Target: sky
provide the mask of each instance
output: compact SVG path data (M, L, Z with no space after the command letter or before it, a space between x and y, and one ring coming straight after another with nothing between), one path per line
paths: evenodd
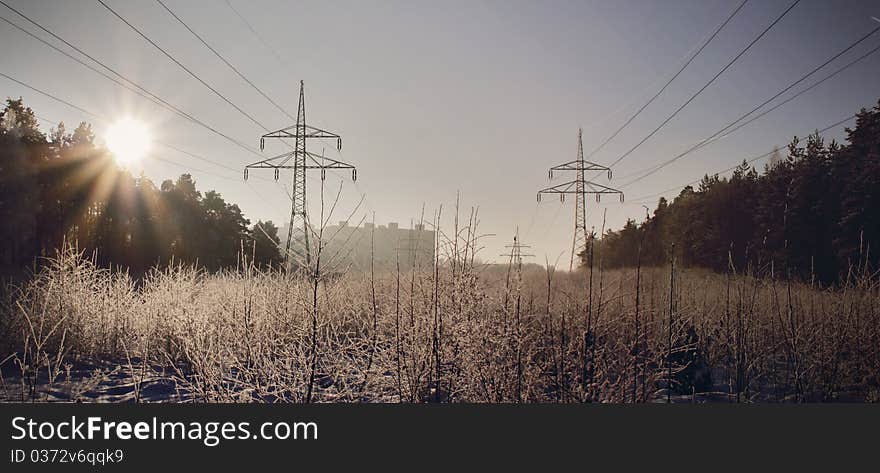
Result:
M286 112L296 116L300 80L305 81L307 123L342 135L344 147L340 154L332 142L310 141L308 150L356 165L359 177L353 184L348 173L328 173L324 186L328 203L343 186L332 223L350 216L408 227L422 212L429 222L442 206L441 227L451 228L457 195L462 222L478 207L481 259L498 262L517 230L537 262L568 262L573 230L574 198L536 200L537 190L566 181L559 173L549 182L548 167L576 159L577 129L583 128L585 153L592 151L653 95L741 2L737 0L471 1L325 1L163 0L165 4ZM285 222L289 217L289 172L276 184L270 171L252 171L248 182L242 179L242 166L286 150L276 142L259 151L261 128L184 71L96 1L3 0L48 29L175 106L249 147L250 152L124 89L0 21L0 71L110 121L104 122L1 77L0 91L4 97L23 97L49 127L62 120L69 130L82 120L93 122L99 139L112 122L128 117L146 124L155 140L225 165L215 166L155 143L147 157L129 167L157 182L189 171L202 191L213 189L241 207L247 218ZM667 160L728 124L879 25L880 1L804 0L658 133L614 167L614 178L596 177L598 183L616 188L635 172ZM619 228L630 218L641 221L658 197L644 198L762 154L877 103L880 93L880 52L749 125L623 190L627 199L587 200L588 226L600 230L605 213L607 228ZM711 78L792 3L788 0L751 0L659 98L590 161L608 165L642 139ZM219 60L156 1L104 0L107 4L225 97L271 131L294 123ZM778 100L782 100L880 43L879 32ZM307 182L310 211L317 216L321 175L315 171ZM0 15L47 39L52 39L1 5ZM823 134L830 140L844 137L842 125Z

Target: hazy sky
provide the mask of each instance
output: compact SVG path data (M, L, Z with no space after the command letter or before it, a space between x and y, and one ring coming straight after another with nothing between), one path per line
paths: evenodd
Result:
M375 212L377 224L396 221L407 227L425 203L428 220L442 203L444 216L450 217L459 190L463 219L478 204L481 232L497 235L484 239L483 259L494 260L518 228L540 263L570 250L574 199L536 201L535 192L548 185L548 167L575 159L577 128L583 127L586 153L607 137L671 77L689 55L739 4L739 0L654 1L435 2L231 0L234 7L260 32L257 38L223 0L199 1L165 0L166 4L290 114L296 115L299 79L305 80L308 123L343 135L344 147L340 156L330 144L311 142L310 149L357 165L358 183L352 184L347 173L327 176L328 193L333 195L344 177L343 201L333 221L344 219L362 194L367 195L361 214ZM674 156L756 106L878 25L880 2L804 0L738 62L648 142L614 168L615 180L597 180L612 187L625 181L624 176ZM629 218L643 219L645 212L639 197L682 184L786 144L793 137L826 126L875 103L880 95L880 52L729 137L688 156L625 190L628 202L588 200L588 225L599 228L606 207L609 228L618 228ZM188 113L258 150L259 136L265 132L196 81L94 1L5 0L46 27ZM237 169L258 157L122 88L0 22L0 71L111 120L129 115L150 124L154 138ZM719 70L792 2L752 0L656 102L592 160L605 165L635 144ZM233 73L157 3L151 1L105 0L108 4L237 105L273 130L293 123ZM240 175L156 145L151 154L179 164L175 166L148 156L136 169L157 182L189 170L201 190L217 189L228 200L239 204L249 218L285 222L290 203L281 184L252 178L246 184ZM84 119L94 122L99 135L108 125L0 77L3 96L22 97L42 117L72 126ZM880 44L880 32L803 85ZM0 14L45 37L2 5ZM318 201L318 172L308 181L311 203ZM263 154L268 157L285 149L271 144ZM844 136L842 127L826 133L829 138ZM289 173L280 181L289 186ZM559 174L552 184L565 182Z

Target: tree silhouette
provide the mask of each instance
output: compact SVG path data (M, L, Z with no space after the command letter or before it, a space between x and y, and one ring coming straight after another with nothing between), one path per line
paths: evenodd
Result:
M270 222L260 222L252 228L238 206L227 202L215 191L200 192L192 176L184 173L175 180L164 180L159 187L142 175L137 177L117 166L107 151L97 144L91 125L83 122L70 134L61 122L46 135L40 131L34 113L19 100L8 99L0 117L0 221L0 237L6 243L0 250L1 275L20 275L26 267L41 263L40 257L51 255L66 242L95 257L96 263L109 267L125 267L137 276L172 261L195 264L210 270L237 267L242 249L248 252L259 266L279 265L282 259L278 249L277 227Z
M631 220L620 230L607 232L599 244L607 266L633 266L638 243L643 238L642 258L649 264L664 264L668 250L674 244L680 263L725 271L731 266L738 271L747 267L768 272L774 268L785 268L775 275L833 283L845 278L852 271L877 267L880 244L880 213L876 210L880 201L880 103L872 109L859 111L854 129L846 129L846 144L826 143L817 133L802 139L793 137L785 157L777 150L761 175L745 161L727 178L705 175L697 188L685 187L671 203L661 198L652 216L640 225Z

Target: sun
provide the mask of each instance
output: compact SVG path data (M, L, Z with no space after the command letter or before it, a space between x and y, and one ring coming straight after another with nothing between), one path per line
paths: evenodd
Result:
M124 118L114 123L107 129L105 139L107 147L119 163L125 165L131 165L141 160L150 150L152 142L151 134L147 126L143 123L137 120L129 118Z

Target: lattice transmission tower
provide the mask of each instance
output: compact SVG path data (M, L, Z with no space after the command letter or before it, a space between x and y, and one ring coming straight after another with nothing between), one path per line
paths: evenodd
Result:
M293 257L303 258L307 266L310 266L312 249L309 242L310 226L307 211L306 172L312 169L320 169L322 181L326 178L326 169L351 169L353 181L357 178L356 167L350 164L307 151L307 139L336 139L337 150L342 151L342 138L338 134L314 127L306 124L304 93L304 84L301 80L297 118L295 125L262 135L260 141L260 150L264 149L266 138L275 138L283 140L295 140L291 151L247 165L244 169L244 179L248 180L248 170L253 169L274 169L274 179L278 180L282 169L293 169L291 200L291 211L285 250L285 256L290 267Z
M542 194L558 194L563 203L567 194L575 194L576 200L574 219L574 231L570 264L570 272L574 269L575 256L587 250L588 235L586 227L586 194L595 194L597 203L603 194L618 194L621 202L625 199L623 192L585 179L585 171L603 171L607 173L607 179L611 179L612 173L610 168L584 160L582 138L582 129L578 129L578 140L577 159L566 163L551 167L549 173L549 179L553 179L554 171L575 171L576 175L575 180L543 189L538 192L537 197L540 203Z
M513 244L505 246L510 252L499 255L510 259L509 266L521 270L523 258L535 256L532 254L527 254L522 252L523 249L531 249L530 245L522 244L519 238L519 229L517 228L513 240ZM508 279L509 277L509 271L508 273Z
M504 246L510 252L501 254L500 256L509 258L509 262L506 279L506 287L509 291L505 293L505 299L504 306L507 307L508 298L511 281L511 273L514 269L517 277L517 282L518 287L522 281L522 264L523 258L534 257L534 254L522 253L523 249L530 249L531 245L526 245L522 243L519 237L519 229L518 226L514 235L512 244Z

